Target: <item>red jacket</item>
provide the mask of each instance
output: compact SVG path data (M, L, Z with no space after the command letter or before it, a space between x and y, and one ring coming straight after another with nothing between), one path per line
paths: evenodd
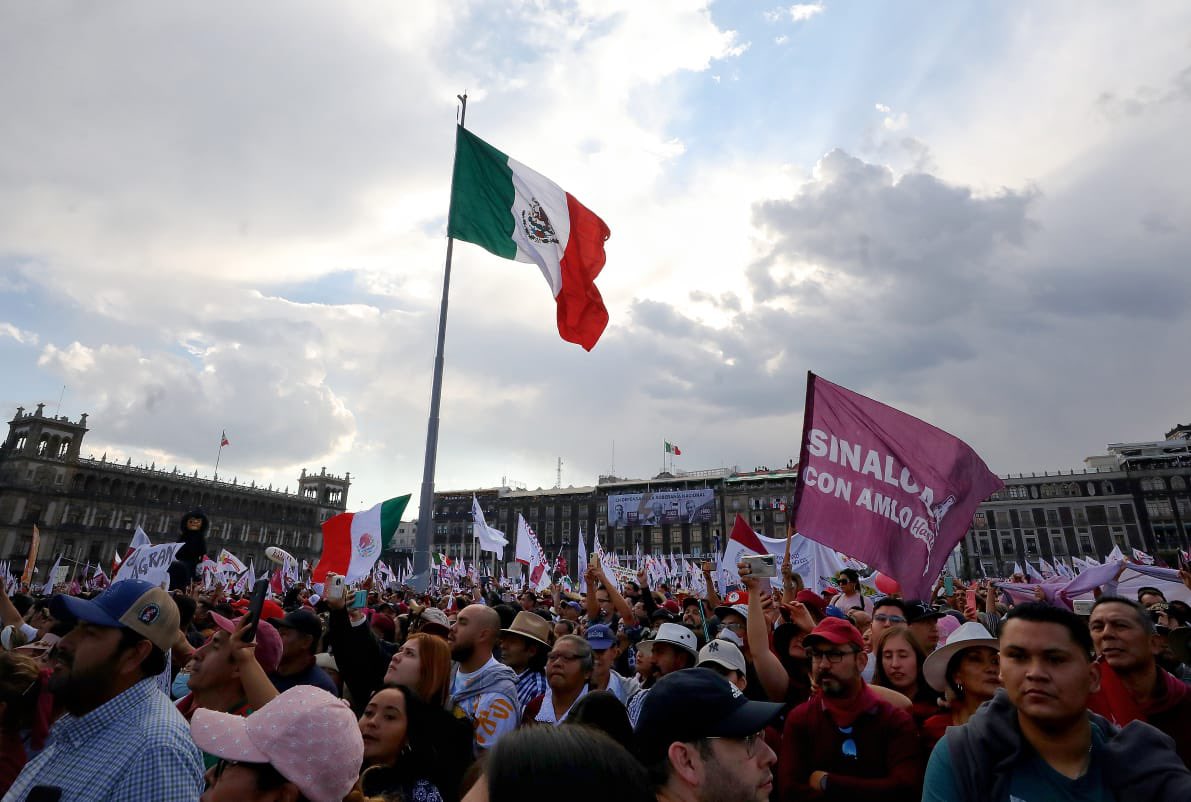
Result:
M891 802L920 799L924 765L918 734L910 714L880 699L854 722L850 734L841 731L824 708L819 693L793 710L786 719L778 764L778 778L782 800L804 800L862 798ZM826 794L808 785L809 776L816 771L825 771L829 774ZM856 755L845 754L845 742L850 740L855 748L846 750Z

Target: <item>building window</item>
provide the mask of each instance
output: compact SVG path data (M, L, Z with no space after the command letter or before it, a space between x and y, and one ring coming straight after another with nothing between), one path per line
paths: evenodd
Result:
M755 524L762 524L764 521L763 513L758 512L754 512L752 516L753 522Z
M1173 511L1171 503L1168 498L1147 498L1145 501L1146 511L1150 518L1163 519L1169 519L1173 517Z
M654 528L656 529L652 532L651 541L652 546L656 549L660 549L663 545L663 534L660 528Z
M1038 549L1037 540L1034 536L1029 536L1024 538L1025 547L1026 547L1027 554L1036 554Z
M1143 491L1164 491L1166 488L1164 480L1160 477L1146 477L1141 479L1140 485Z
M1085 554L1090 554L1092 551L1092 541L1090 536L1079 536L1079 542L1081 551Z
M983 511L976 511L974 518L974 526L978 529L983 529L987 528L986 513Z
M1002 553L1011 554L1015 551L1014 545L1014 541L1011 539L1002 539L1001 544Z
M1073 521L1076 526L1088 526L1088 521L1086 509L1082 507L1075 507L1073 510Z

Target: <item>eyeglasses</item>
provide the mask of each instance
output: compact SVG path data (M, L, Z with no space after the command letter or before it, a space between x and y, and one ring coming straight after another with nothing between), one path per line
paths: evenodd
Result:
M836 583L841 585L850 583L849 579L845 577L839 577Z
M812 661L825 661L831 664L838 664L846 657L855 654L856 650L841 651L837 650L825 651L810 650L810 654Z
M728 629L734 631L745 631L745 625L738 622L732 622L734 623L723 624L721 628Z
M720 740L737 741L743 743L745 747L747 757L751 758L755 757L757 749L757 743L763 740L763 732L759 732L743 737L709 736L705 740Z
M908 620L902 616L882 614L877 614L873 616L873 620L878 622L892 624L903 624Z
M559 661L572 662L582 659L580 656L571 654L551 652L547 658L547 662L555 662Z

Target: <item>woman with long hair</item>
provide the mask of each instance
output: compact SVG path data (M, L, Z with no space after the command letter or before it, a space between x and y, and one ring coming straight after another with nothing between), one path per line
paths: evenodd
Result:
M992 699L997 688L1002 687L999 672L999 642L979 622L965 622L949 637L946 644L927 657L924 666L924 675L934 689L944 693L949 708L925 720L921 728L926 746L930 749L941 738L948 726L964 725L983 703Z
M7 792L33 751L43 748L48 728L48 706L42 703L49 700L37 660L18 652L0 651L0 796Z
M894 626L881 633L873 653L876 663L873 684L899 692L912 701L910 712L920 729L925 720L939 711L938 694L926 680L923 669L926 658L926 652L907 626Z
M363 769L358 788L366 796L394 797L412 802L453 802L458 799L458 784L460 776L472 759L470 731L464 730L461 738L457 720L439 706L421 699L418 693L403 685L382 688L369 700L359 721L364 747Z
M414 691L424 702L445 708L449 696L451 665L450 647L442 638L424 633L415 633L406 640L393 656L383 677L384 687L405 686Z

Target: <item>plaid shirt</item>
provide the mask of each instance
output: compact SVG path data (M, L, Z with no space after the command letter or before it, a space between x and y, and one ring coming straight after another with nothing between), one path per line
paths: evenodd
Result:
M24 802L33 787L44 786L61 789L61 802L196 802L204 788L201 754L191 739L185 720L158 688L156 678L147 678L82 717L65 714L52 728L48 747L27 764L3 798L3 802Z

